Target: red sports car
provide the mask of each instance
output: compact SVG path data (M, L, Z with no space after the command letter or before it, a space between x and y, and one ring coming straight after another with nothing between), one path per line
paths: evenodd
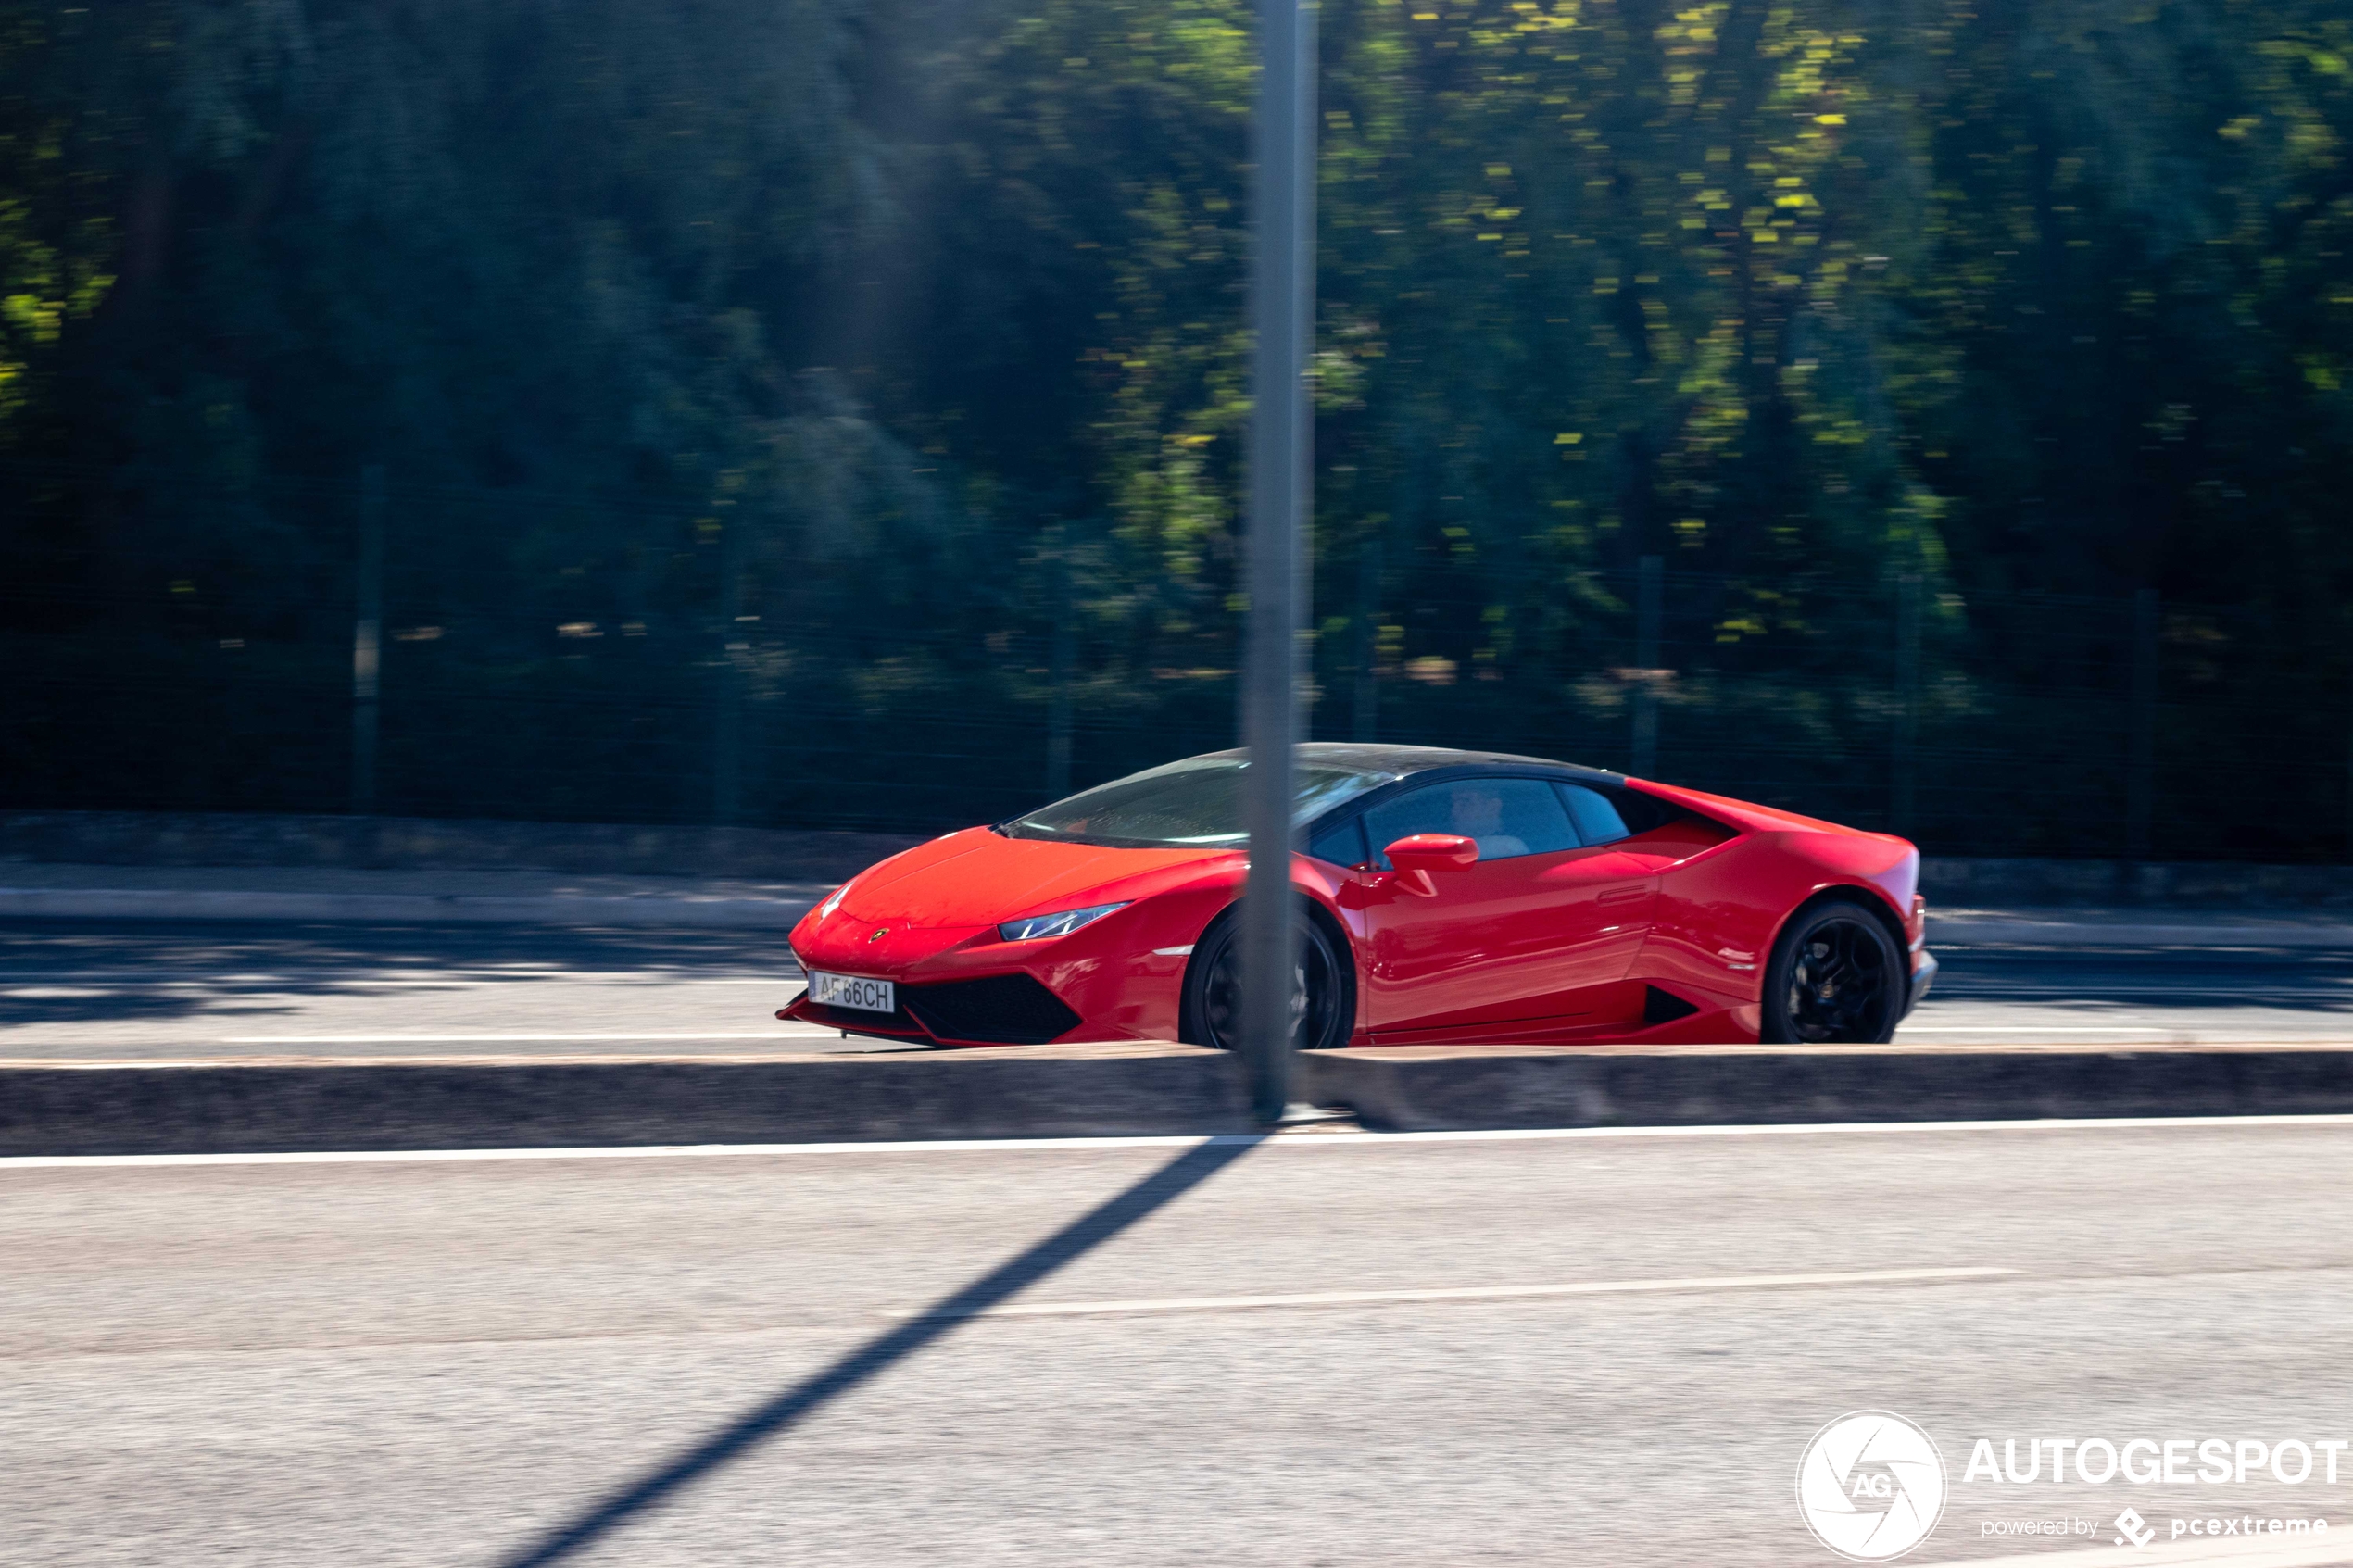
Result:
M1924 948L1918 850L1906 840L1605 771L1529 758L1400 746L1315 744L1299 748L1292 874L1302 957L1296 1043L1302 1049L1416 1043L1883 1042L1925 993L1938 965ZM1238 908L1248 864L1239 796L1244 752L1201 756L1120 779L1009 821L951 834L883 861L837 889L790 934L810 985L778 1015L874 1036L951 1046L1173 1038L1226 1047L1236 1038Z

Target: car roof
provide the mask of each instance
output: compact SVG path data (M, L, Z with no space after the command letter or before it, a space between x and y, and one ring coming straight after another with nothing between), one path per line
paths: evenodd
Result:
M1441 769L1470 768L1533 769L1614 784L1623 782L1623 775L1607 771L1548 759L1484 751L1391 744L1337 742L1311 742L1301 745L1296 751L1301 762L1395 773L1402 777ZM1239 748L1209 754L1217 757L1246 757L1246 750Z

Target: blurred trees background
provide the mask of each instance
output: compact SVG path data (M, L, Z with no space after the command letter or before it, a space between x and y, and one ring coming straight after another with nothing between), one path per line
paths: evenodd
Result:
M1054 788L1231 741L1244 395L1250 9L1231 0L0 0L0 801L12 805L340 810L350 798L351 628L368 508L385 530L383 809L403 812L924 827L1011 812ZM1325 0L1318 408L1315 733L1508 747L1624 767L1641 699L1655 705L1659 774L1903 831L1948 851L2314 858L2347 853L2353 561L2344 495L2353 425L2353 15L2316 0ZM1661 558L1657 648L1641 638L1637 563ZM2134 670L2153 730L2134 838Z

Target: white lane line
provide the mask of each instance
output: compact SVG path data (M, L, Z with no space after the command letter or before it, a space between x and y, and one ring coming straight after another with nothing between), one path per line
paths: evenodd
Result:
M273 986L308 991L323 987L366 986L379 988L453 988L523 983L613 984L637 988L710 985L787 987L804 981L799 972L785 975L758 977L688 977L644 972L476 973L452 972L423 978L361 972L295 975L230 976L125 976L103 974L63 976L0 976L0 995L45 986L67 985L104 989L214 988Z
M1111 1136L711 1145L69 1156L0 1156L0 1169L123 1168L223 1165L422 1163L516 1160L605 1160L1161 1148L1260 1142L1272 1148L1397 1147L1422 1144L1743 1136L2214 1128L2353 1127L2353 1114L2293 1114L2285 1115L2111 1118L1539 1129L1403 1133L1308 1132L1261 1138L1252 1135Z
M1513 1286L1463 1287L1015 1304L961 1313L935 1314L924 1309L887 1311L878 1315L901 1319L944 1316L959 1318L1051 1317L1431 1302L1473 1301L1667 1292L1697 1292L1795 1286L1843 1286L1972 1280L2014 1275L2021 1271L1994 1266L1831 1273L1721 1276Z
M2123 1033L2152 1034L2171 1033L2176 1026L2127 1024L2049 1026L2032 1025L1946 1024L1915 1024L1907 1022L1899 1026L1900 1032L1906 1034L1949 1033L2015 1035L2053 1035Z
M737 1033L550 1033L347 1035L238 1036L220 1037L218 1043L245 1045L522 1043L764 1040L803 1036L804 1032L773 1027L764 1031ZM832 1036L837 1031L807 1026L807 1032Z

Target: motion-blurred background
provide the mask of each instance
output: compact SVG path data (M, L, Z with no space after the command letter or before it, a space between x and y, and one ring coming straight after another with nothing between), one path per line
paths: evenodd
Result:
M1233 739L1252 32L1237 0L112 0L0 5L0 807L291 811L923 830L1009 813L1049 794ZM1323 47L1314 734L1490 746L1632 769L1913 834L1933 853L2296 860L2353 852L2353 543L2344 497L2353 423L2353 19L2333 0L1326 0ZM355 623L381 620L380 701L355 693Z

